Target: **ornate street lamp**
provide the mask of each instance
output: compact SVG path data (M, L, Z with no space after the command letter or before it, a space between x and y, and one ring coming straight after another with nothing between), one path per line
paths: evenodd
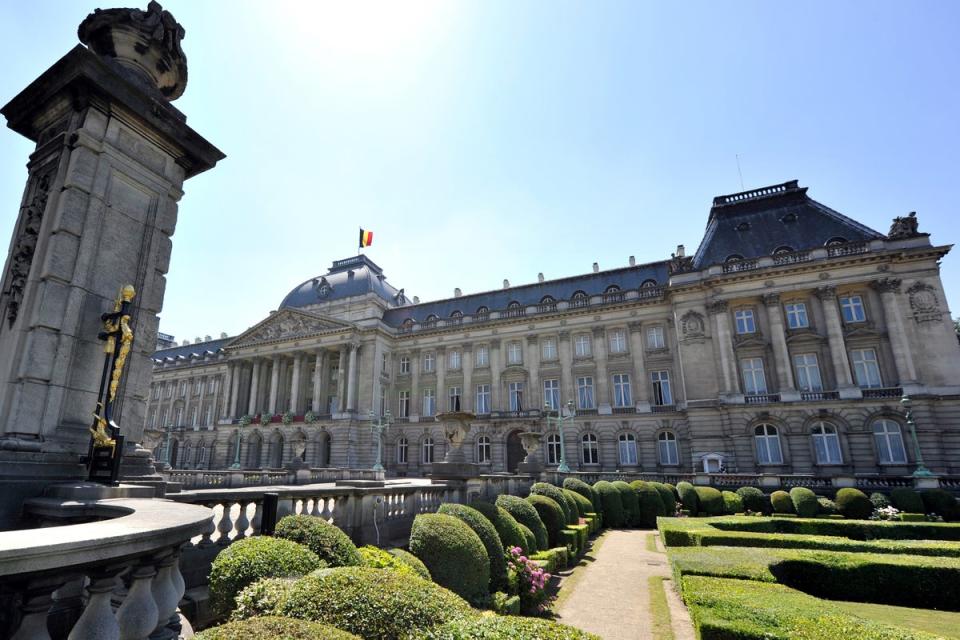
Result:
M375 415L372 409L369 413L371 424L371 429L375 436L377 444L376 457L376 461L372 469L375 471L385 471L384 466L382 464L382 440L383 436L391 422L391 413L388 408L385 412L383 417L375 419Z
M909 396L905 394L900 401L903 408L904 408L906 421L909 428L914 447L915 457L917 465L916 469L912 475L915 477L930 477L935 475L925 467L916 431L916 427L911 410L912 406L912 402Z
M567 411L565 416L562 405L557 411L557 417L555 418L550 415L552 408L549 403L545 403L545 413L547 421L547 430L549 431L552 424L556 425L559 433L560 449L560 459L557 471L561 473L568 473L571 471L566 461L565 454L565 448L564 427L566 423L573 420L575 416L574 404L571 399L566 405Z
M240 454L241 448L242 434L239 428L236 433L237 436L235 452L235 459L233 463L230 468L233 469L240 469Z

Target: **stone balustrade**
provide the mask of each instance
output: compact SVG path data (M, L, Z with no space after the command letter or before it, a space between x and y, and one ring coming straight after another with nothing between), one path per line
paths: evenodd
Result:
M309 469L305 468L298 470L264 470L260 469L210 470L173 469L160 472L168 482L178 484L184 489L193 490L222 488L227 489L234 488L333 482L346 479L379 480L383 479L383 472L378 472L371 469L323 468Z

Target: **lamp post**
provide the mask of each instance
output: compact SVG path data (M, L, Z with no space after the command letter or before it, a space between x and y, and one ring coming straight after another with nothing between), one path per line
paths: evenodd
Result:
M552 408L549 403L545 403L545 413L547 421L547 430L550 430L552 423L556 425L559 433L560 447L560 459L557 471L561 473L569 473L570 469L566 462L565 453L565 449L564 426L568 421L572 421L575 416L574 404L571 399L566 405L568 415L564 416L563 406L559 407L557 411L557 417L555 418L550 415Z
M391 422L391 413L388 408L385 412L383 417L375 419L375 415L372 409L369 413L371 424L371 429L376 437L377 444L376 461L372 468L375 471L384 471L384 467L382 463L382 438Z
M905 413L905 418L912 438L917 466L913 474L914 477L930 477L934 474L925 467L919 442L916 431L916 427L912 413L912 402L909 396L905 394L900 401Z
M237 436L235 452L235 459L233 463L230 468L233 469L240 469L240 456L242 436L241 431L238 429L236 433Z

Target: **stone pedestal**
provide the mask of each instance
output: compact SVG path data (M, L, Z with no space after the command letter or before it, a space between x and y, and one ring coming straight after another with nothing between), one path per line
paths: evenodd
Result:
M441 462L432 464L432 469L429 477L440 480L455 479L464 479L476 477L480 475L480 465L475 463L459 462Z

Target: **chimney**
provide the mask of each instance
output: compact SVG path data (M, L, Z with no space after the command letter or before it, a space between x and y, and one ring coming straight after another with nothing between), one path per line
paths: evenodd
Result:
M420 302L420 300L418 296L413 296L413 303L415 304L419 304Z
M541 271L539 274L538 272L538 282L542 283L543 281L544 283L544 275Z
M598 273L599 271L599 264L596 262L594 262L592 266L592 269L594 273Z
M184 339L181 344L181 346L186 346L190 344L190 342L188 339Z
M630 267L636 266L636 261L635 256L630 255L628 260L629 264Z
M211 336L209 335L205 335L204 340L204 342L208 342L212 340Z
M198 344L202 342L201 341L200 337L195 337L194 342L194 344Z
M226 339L228 336L226 332L221 332L220 335L220 339Z
M460 288L455 288L454 291L454 297L461 297L462 293Z
M508 279L504 279L503 282L503 287L504 289L508 289L510 286L510 284Z
M685 248L683 244L681 244L677 246L676 255L678 257L685 257Z

